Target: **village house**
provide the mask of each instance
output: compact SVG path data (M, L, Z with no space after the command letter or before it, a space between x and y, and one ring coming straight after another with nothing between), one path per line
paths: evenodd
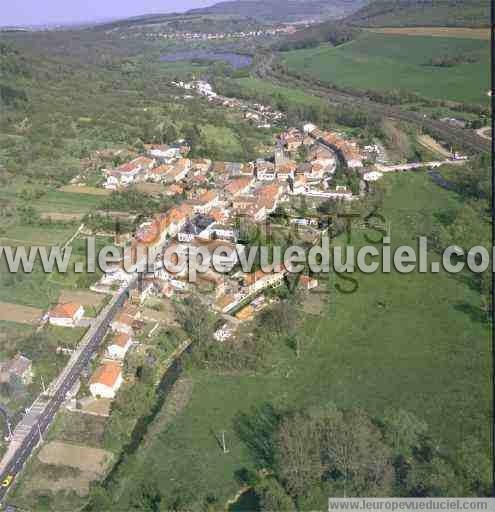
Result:
M235 179L231 180L225 188L224 190L227 197L234 198L240 195L247 193L250 189L254 181L251 177L242 177Z
M285 138L284 142L288 152L291 153L295 153L302 146L304 138L303 139L302 135L297 135L299 136L290 136L286 138Z
M151 181L160 183L165 181L171 172L173 168L173 166L169 164L164 164L149 170L146 173L146 179Z
M107 179L104 185L105 188L110 189L116 189L120 187L126 187L136 182L141 181L145 178L147 171L153 168L157 160L144 157L138 157L130 162L122 165L114 169L106 171Z
M287 160L276 167L276 173L278 181L286 181L290 178L293 179L297 168L297 163L291 160Z
M134 326L139 317L139 308L133 305L127 304L118 314L110 324L111 330L116 333L122 334L126 334L130 336L134 335Z
M261 270L245 275L243 279L243 283L246 290L246 295L252 295L270 287L275 288L282 286L286 272L285 268L282 266L277 270L269 273L265 273Z
M214 207L209 213L209 217L213 219L215 222L222 223L227 221L229 217L229 213L225 208L219 207Z
M184 158L180 158L172 164L171 168L167 174L166 179L173 182L180 182L186 178L191 167L191 160Z
M305 123L303 127L303 132L306 134L312 134L313 131L317 129L317 126L311 123Z
M91 394L95 398L103 398L114 399L118 390L121 386L123 382L122 369L118 364L106 363L98 368L91 377L89 386Z
M181 157L181 154L179 148L173 147L166 145L144 145L148 155L164 163L169 163L173 160Z
M257 190L257 197L259 205L265 208L267 214L272 213L277 207L284 195L284 187L277 183L266 185Z
M163 193L167 196L171 196L180 195L184 193L184 189L181 185L174 183L165 188Z
M191 160L191 168L194 174L206 174L211 170L212 166L212 161L208 159L194 159L196 160Z
M239 217L243 217L252 220L257 223L262 221L267 217L267 212L265 206L261 204L258 204L254 197L252 202L246 203L240 203L235 209L236 215Z
M84 315L84 309L82 305L73 303L67 303L65 304L60 304L47 314L49 315L49 324L61 327L69 327L71 328L76 327Z
M255 171L257 180L262 181L271 181L275 180L276 176L275 169L275 165L271 162L269 162L263 159L257 159L255 165Z
M119 360L123 360L125 357L127 352L131 347L133 342L131 336L126 333L121 333L116 336L112 338L112 340L109 344L107 350L108 357L114 359Z
M189 254L193 255L198 254L201 249L206 249L209 253L211 264L214 268L222 272L231 270L236 264L238 260L238 253L243 250L243 246L234 244L224 240L203 240L196 237L192 242L189 248Z
M222 240L228 240L236 242L238 237L238 232L233 226L225 225L218 223L214 223L209 226L202 232L199 235L200 238L213 240L217 239Z
M290 187L289 194L294 195L299 195L304 194L307 190L308 187L307 180L306 176L303 174L299 174L295 176L295 177L292 184L292 187Z
M204 215L208 214L214 207L218 205L219 201L218 194L214 191L207 191L200 196L197 200L197 203L193 207L194 212Z
M179 242L188 243L192 241L196 237L200 236L214 223L213 219L203 215L196 215L191 219L187 221L181 229L177 236ZM205 238L209 238L206 234Z

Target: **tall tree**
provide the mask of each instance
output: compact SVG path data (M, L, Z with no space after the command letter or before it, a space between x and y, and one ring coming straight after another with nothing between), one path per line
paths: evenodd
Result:
M344 487L344 495L352 494L369 496L376 495L385 495L389 491L393 473L389 450L382 440L380 432L364 411L357 409L345 411L340 411L333 407L324 411L317 420L317 422L323 463L328 473L338 472L342 476Z
M323 472L323 468L320 458L317 434L314 424L301 414L297 414L292 417L285 419L278 430L276 460L277 472L288 492L293 498L302 497L314 485L318 483Z

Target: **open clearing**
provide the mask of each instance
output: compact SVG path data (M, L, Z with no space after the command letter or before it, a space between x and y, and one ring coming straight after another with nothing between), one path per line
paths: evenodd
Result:
M103 398L98 399L93 399L83 406L82 411L85 413L102 417L108 417L110 414L112 404L112 400Z
M491 37L491 32L489 28L478 28L456 27L399 27L395 28L375 28L367 29L368 31L376 33L401 35L418 36L446 37L466 39L474 39L490 41Z
M283 54L283 61L291 71L297 72L338 86L364 90L388 91L402 89L430 98L488 105L490 100L486 93L490 88L490 41L445 37L414 37L403 35L366 32L354 40L335 48L327 44L314 48L288 52ZM442 59L448 57L463 57L474 60L449 67L430 66L432 59Z
M8 321L25 324L33 325L37 323L43 315L43 311L40 309L32 307L16 304L0 302L0 321Z
M106 189L94 187L74 185L68 185L60 188L59 190L63 192L72 193L85 194L92 195L107 196L111 194L111 191Z
M91 481L100 480L107 470L114 456L109 452L101 449L82 446L53 441L43 446L38 455L38 467L34 476L27 481L25 491L29 494L38 491L45 490L53 492L72 490L80 496L84 496L88 494Z
M53 221L78 221L82 219L83 215L82 213L71 214L71 213L48 212L44 212L40 215L42 220L46 220L50 219Z
M72 444L82 444L96 448L102 448L106 422L105 418L92 415L88 415L77 412L70 412L63 409L57 416L53 427L49 435L49 440L64 442Z
M99 294L90 291L78 290L74 290L62 289L59 299L59 303L71 303L71 302L80 304L84 306L90 306L97 307L101 304L105 297Z
M137 191L147 194L152 195L156 195L165 193L167 189L167 187L161 184L157 183L138 183L135 187Z
M43 446L38 456L42 463L49 464L69 466L84 472L88 472L97 475L103 475L112 457L111 453L105 450L97 448L76 445L54 441Z

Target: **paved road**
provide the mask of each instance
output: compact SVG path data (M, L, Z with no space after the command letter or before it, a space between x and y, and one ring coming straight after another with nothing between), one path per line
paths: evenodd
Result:
M47 431L56 413L65 400L67 393L80 377L81 373L97 350L112 320L127 298L129 287L120 289L108 305L104 308L83 340L81 348L75 353L62 373L51 387L53 391L48 395L42 396L36 400L29 411L16 428L13 439L6 454L0 463L0 481L4 480L8 475L15 477L21 470L24 464ZM0 503L2 502L8 489L0 487Z

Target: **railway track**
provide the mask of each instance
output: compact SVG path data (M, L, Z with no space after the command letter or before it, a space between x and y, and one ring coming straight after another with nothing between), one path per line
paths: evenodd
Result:
M473 153L480 153L491 152L491 142L477 135L475 131L450 126L443 122L434 120L414 112L404 111L399 108L378 103L368 99L339 91L316 84L310 80L275 71L272 67L277 58L272 54L268 54L259 59L255 72L256 76L262 79L268 80L278 85L286 87L293 85L317 96L328 100L328 102L362 108L369 113L410 123L427 130L437 137L451 144Z

